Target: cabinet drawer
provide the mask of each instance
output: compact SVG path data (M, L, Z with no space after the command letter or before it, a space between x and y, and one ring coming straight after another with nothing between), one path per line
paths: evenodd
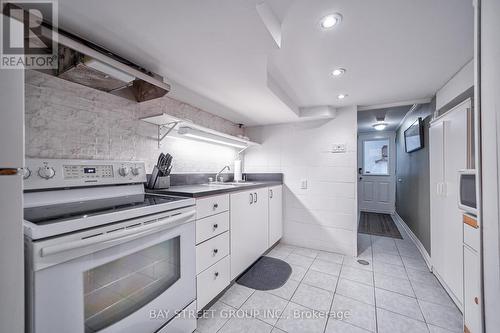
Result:
M479 228L477 224L477 219L464 213L463 218L463 231L464 243L471 247L474 250L479 252L480 246L480 233Z
M196 246L196 259L197 275L203 271L221 259L229 254L229 232L226 232L218 236Z
M197 276L197 301L198 311L202 309L207 304L216 296L229 285L230 279L229 260L229 256L227 256Z
M224 194L226 195L213 196L197 200L196 202L197 220L202 218L220 213L229 210L229 194Z
M228 230L229 228L229 212L226 212L200 219L196 221L196 243L198 244L204 241L220 234Z

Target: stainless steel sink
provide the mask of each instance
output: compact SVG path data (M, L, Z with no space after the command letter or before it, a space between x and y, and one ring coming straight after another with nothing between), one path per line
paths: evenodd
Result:
M237 186L229 183L222 183L216 182L218 183L213 182L215 183L208 183L200 184L200 186L204 186L216 188L224 188L231 187L235 187Z
M201 185L214 187L223 186L237 187L238 186L245 186L254 185L258 183L252 182L212 182L210 183L201 184Z

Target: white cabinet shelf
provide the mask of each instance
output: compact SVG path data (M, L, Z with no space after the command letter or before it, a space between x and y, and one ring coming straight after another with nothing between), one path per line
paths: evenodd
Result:
M158 145L160 146L163 139L168 135L185 138L193 138L197 140L195 135L188 136L180 134L178 129L185 128L203 134L204 138L198 137L204 141L225 145L233 146L237 146L243 150L251 146L260 145L257 143L240 137L227 134L196 124L189 120L175 117L164 113L158 115L142 118L140 120L156 125L158 128Z

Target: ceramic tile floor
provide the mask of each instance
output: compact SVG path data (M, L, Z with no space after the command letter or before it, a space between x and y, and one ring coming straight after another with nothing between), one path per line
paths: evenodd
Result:
M229 333L243 332L304 333L361 333L365 332L394 333L428 332L433 333L462 332L462 315L434 276L428 269L418 250L404 232L400 230L404 239L397 239L359 234L359 243L360 253L359 258L369 262L368 266L360 265L356 259L334 253L318 251L279 243L268 255L285 260L292 268L292 276L281 288L264 292L251 289L235 284L210 308L215 316L199 319L197 332L204 333L220 332ZM327 318L326 314L346 310L350 311L350 316L341 321L332 317ZM295 314L303 314L302 318Z

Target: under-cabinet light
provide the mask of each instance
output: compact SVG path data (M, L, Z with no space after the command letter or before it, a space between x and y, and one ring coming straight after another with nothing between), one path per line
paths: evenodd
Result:
M225 145L238 148L245 148L249 145L243 142L237 142L239 141L229 139L209 133L193 129L189 127L180 127L178 130L178 134L187 137L199 140Z

